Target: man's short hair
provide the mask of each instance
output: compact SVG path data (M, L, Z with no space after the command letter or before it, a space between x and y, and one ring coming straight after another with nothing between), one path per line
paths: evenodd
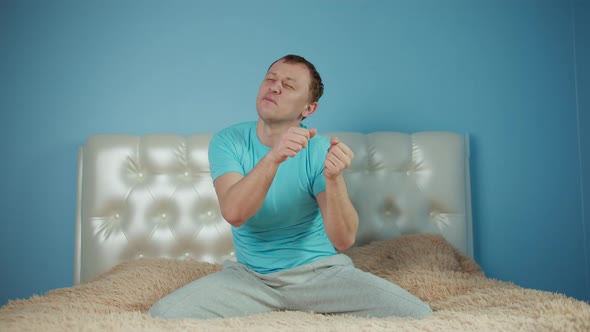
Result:
M309 71L311 76L310 91L311 102L318 102L321 96L323 95L324 87L322 80L314 65L303 57L297 55L289 54L273 62L269 68L277 62L282 61L286 63L293 64L303 64L307 67Z

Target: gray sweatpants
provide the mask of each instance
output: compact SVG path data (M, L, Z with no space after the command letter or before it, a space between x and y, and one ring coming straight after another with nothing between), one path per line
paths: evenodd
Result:
M148 313L152 316L170 319L179 318L198 318L202 319L241 316L277 310L290 310L305 311L328 314L348 314L364 317L376 317L399 316L420 318L432 312L429 305L395 284L354 267L352 260L343 253L287 270L268 274L259 274L238 263L226 261L222 271L198 279L180 288L163 298L151 307Z

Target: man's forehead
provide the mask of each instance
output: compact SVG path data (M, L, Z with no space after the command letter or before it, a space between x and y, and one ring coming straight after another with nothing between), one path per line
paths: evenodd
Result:
M270 70L267 74L269 76L278 76L278 73L274 71ZM296 81L296 79L290 76L286 76L285 79L288 80Z
M268 71L266 75L273 76L285 76L285 79L295 81L300 78L304 79L309 77L309 73L307 68L304 64L296 63L287 63L283 61L279 61L271 66Z

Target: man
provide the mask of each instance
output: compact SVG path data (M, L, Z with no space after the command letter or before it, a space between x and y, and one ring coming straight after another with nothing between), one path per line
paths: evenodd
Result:
M256 101L258 122L241 123L225 129L215 134L210 143L209 152L210 167L223 217L231 224L237 262L226 262L222 271L199 279L166 296L150 309L150 315L166 318L208 318L241 316L277 310L297 310L331 314L349 314L366 317L404 316L422 317L432 311L428 305L396 285L378 277L355 268L350 258L337 252L353 246L358 226L358 216L349 198L343 174L353 159L352 151L335 137L329 139L318 135L316 129L307 129L301 122L316 111L323 89L321 78L313 65L301 56L288 55L271 64L260 87Z

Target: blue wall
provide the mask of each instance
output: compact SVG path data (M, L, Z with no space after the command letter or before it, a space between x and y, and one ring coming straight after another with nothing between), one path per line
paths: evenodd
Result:
M255 119L255 93L270 62L288 53L302 54L316 64L327 86L317 114L307 120L321 132L391 130L409 132L438 129L470 133L472 141L472 177L475 258L489 276L528 287L563 293L590 301L588 251L589 243L589 120L588 5L578 1L540 0L439 0L375 1L338 0L264 1L55 1L5 0L0 2L0 261L0 303L72 285L77 149L89 135L107 132L151 133L156 132L194 133L214 131L236 122Z
M580 130L580 145L582 180L583 222L586 228L585 242L587 278L590 278L590 1L584 0L576 0L574 4L574 24L576 59L576 75L578 102L578 115Z

